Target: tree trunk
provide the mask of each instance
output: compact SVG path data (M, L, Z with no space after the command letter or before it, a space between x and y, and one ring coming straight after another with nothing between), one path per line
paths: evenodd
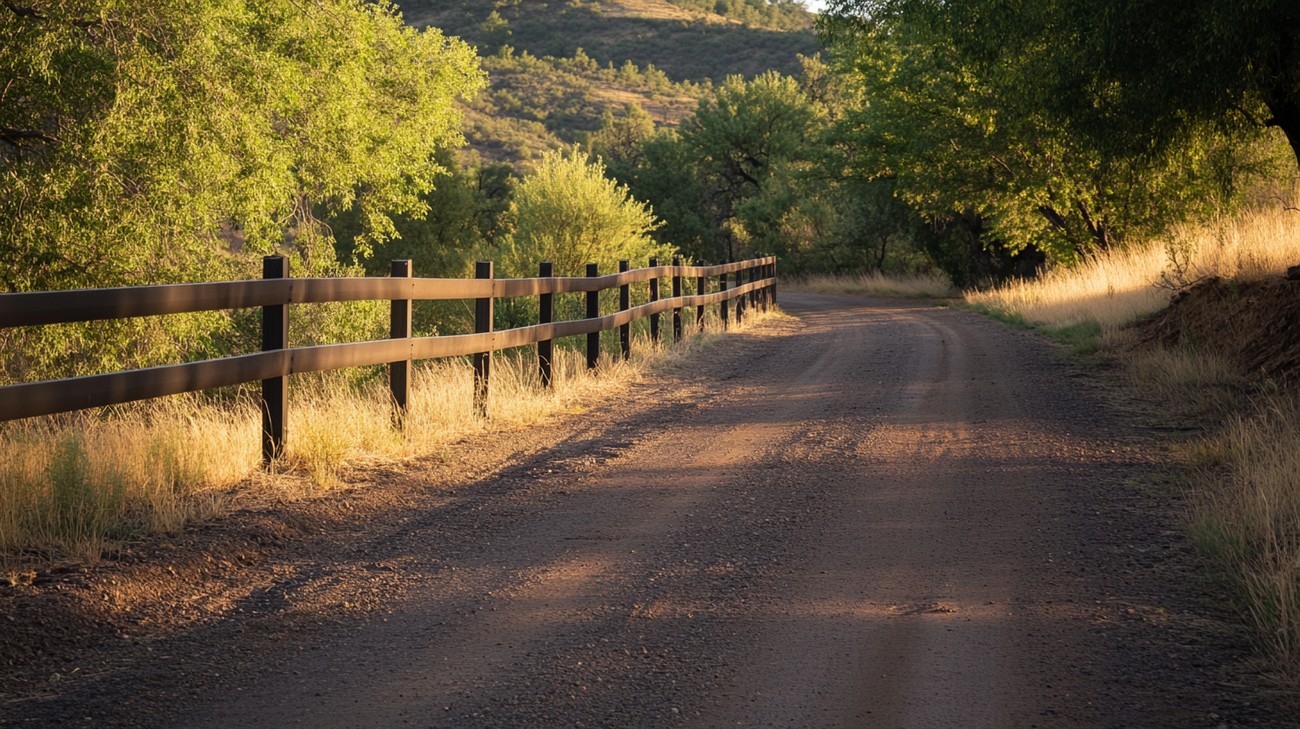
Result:
M1273 117L1269 124L1279 127L1285 134L1300 168L1300 38L1293 34L1284 35L1283 45L1279 51L1276 72L1271 88L1266 89L1264 102L1271 112ZM1300 29L1292 27L1292 32Z
M1270 99L1265 101L1273 116L1270 123L1281 129L1286 136L1296 158L1298 168L1300 168L1300 99L1292 98Z

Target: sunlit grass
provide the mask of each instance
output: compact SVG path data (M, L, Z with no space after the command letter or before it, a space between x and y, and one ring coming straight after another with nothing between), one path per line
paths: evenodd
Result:
M269 489L279 498L301 497L339 486L343 470L355 465L420 456L475 434L542 422L554 415L609 402L649 371L686 362L724 337L713 320L703 334L688 326L684 342L672 346L670 328L659 346L637 338L629 362L604 355L597 370L587 370L584 351L563 347L555 348L553 388L542 388L532 347L495 355L486 419L474 412L472 368L466 359L430 361L415 366L405 428L395 427L386 380L380 376L358 383L355 374L302 375L291 378L286 451L269 473L260 469L260 410L251 396L221 400L200 395L183 395L101 410L17 421L0 426L0 563L36 559L96 560L108 544L128 536L177 530L190 521L222 512L241 494ZM778 313L748 316L742 328L753 326Z
M1244 280L1280 275L1290 266L1300 263L1300 213L1276 207L1259 208L1204 224L1183 226L1150 243L1100 254L1075 266L1052 269L1037 279L1011 282L995 289L968 292L964 298L969 304L1020 318L1031 324L1058 328L1091 320L1107 330L1118 327L1164 308L1177 288L1211 277Z

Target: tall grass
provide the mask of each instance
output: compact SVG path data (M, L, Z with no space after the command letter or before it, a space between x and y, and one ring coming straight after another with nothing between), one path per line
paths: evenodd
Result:
M1192 514L1193 534L1200 546L1217 560L1230 584L1236 587L1240 604L1259 649L1278 663L1300 687L1300 447L1300 398L1294 393L1274 392L1260 398L1247 412L1231 417L1221 432L1191 448L1201 469L1197 478L1198 488Z
M555 348L553 388L542 388L531 348L495 355L487 418L475 414L472 370L466 360L439 360L419 364L412 374L412 393L404 429L395 428L386 382L381 377L358 382L355 374L300 375L291 378L285 455L269 474L260 470L260 411L251 397L220 400L201 395L183 395L108 409L0 423L0 566L28 560L65 559L95 561L108 543L129 535L173 531L194 519L222 512L237 495L270 488L280 497L300 496L340 485L340 473L350 465L432 453L454 441L487 430L517 427L612 398L651 368L677 362L722 336L712 327L676 346L636 340L630 362L603 357L599 369L588 371L583 351ZM746 329L770 315L748 316Z
M1300 212L1275 207L1259 208L1203 224L1179 226L1165 236L1142 245L1093 256L1076 266L1053 269L1036 279L1012 282L993 289L966 293L966 302L1004 315L1019 316L1029 323L1052 327L1062 327L1090 321L1112 330L1165 307L1176 289L1206 278L1256 279L1279 274L1300 262Z

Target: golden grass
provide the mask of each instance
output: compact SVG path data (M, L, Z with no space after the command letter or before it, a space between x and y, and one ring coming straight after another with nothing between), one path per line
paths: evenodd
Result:
M1234 415L1219 433L1195 444L1189 450L1200 464L1192 510L1193 535L1204 550L1217 560L1229 585L1235 586L1239 602L1260 652L1271 658L1292 683L1300 683L1300 447L1300 401L1294 392L1277 392L1262 395L1247 413Z
M1009 316L1017 316L1033 324L1060 327L1091 321L1111 330L1164 308L1176 288L1209 277L1244 280L1277 275L1300 262L1300 213L1275 207L1257 208L1205 224L1182 226L1147 244L1092 257L1075 266L1054 269L1033 280L1011 282L995 289L967 292L966 302Z
M16 421L0 427L0 562L15 562L22 555L95 561L108 543L131 534L166 532L226 509L236 494L262 490L290 498L336 487L340 470L352 464L405 458L432 452L456 440L491 429L514 428L611 399L652 368L681 364L722 337L713 323L703 335L693 332L678 346L636 341L628 363L604 357L596 371L587 370L583 351L556 347L553 389L542 388L532 348L494 355L487 419L474 414L472 369L466 359L431 361L414 367L410 405L405 429L395 429L386 381L380 377L358 385L345 373L294 376L291 381L285 454L268 474L260 469L260 412L251 398L220 401L200 395L183 395L97 411ZM747 317L743 328L754 326L775 313Z
M948 278L938 274L885 275L878 272L867 274L845 275L821 275L790 279L781 284L786 291L835 294L853 294L916 298L941 298L952 297L957 293Z

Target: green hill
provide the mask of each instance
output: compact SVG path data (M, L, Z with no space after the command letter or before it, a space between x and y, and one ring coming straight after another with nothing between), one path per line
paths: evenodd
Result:
M475 2L464 0L398 0L408 23L418 26L434 25L477 46L492 83L467 109L465 133L472 147L487 161L528 162L546 149L581 141L599 126L604 112L620 113L630 103L647 110L658 125L672 125L695 109L697 100L728 75L753 76L771 69L793 74L799 70L798 55L814 55L821 47L812 30L813 17L798 2L759 0L569 0L565 2L510 0Z

